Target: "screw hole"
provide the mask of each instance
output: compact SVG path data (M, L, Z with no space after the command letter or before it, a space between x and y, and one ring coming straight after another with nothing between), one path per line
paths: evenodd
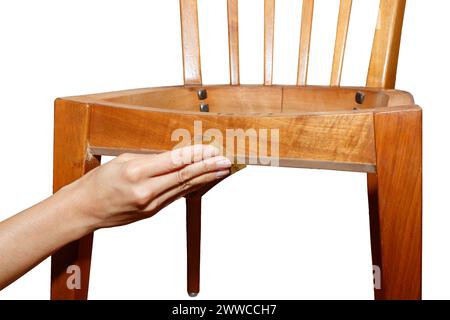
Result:
M207 90L205 89L200 89L199 91L198 89L197 95L199 100L205 100L207 97Z
M357 92L355 96L355 99L356 103L360 104L364 104L363 103L365 99L365 94L362 92Z
M200 111L203 112L209 112L209 105L207 104L201 104L200 107Z

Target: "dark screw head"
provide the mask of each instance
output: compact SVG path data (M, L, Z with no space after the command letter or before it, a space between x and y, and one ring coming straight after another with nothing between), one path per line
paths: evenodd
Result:
M355 96L355 99L356 103L360 104L364 104L363 103L365 99L365 94L362 92L357 92Z
M209 105L207 104L201 104L200 107L200 111L203 112L209 112Z
M197 93L199 101L200 100L205 100L207 97L207 90L205 89L199 89Z

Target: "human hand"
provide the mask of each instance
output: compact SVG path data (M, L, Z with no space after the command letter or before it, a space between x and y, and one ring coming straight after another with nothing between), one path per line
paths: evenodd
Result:
M63 188L57 193L65 193L79 210L80 218L90 226L92 230L128 224L151 216L173 201L195 190L205 184L222 178L229 174L231 165L230 160L222 156L218 156L219 150L213 146L197 145L154 155L130 154L123 154L103 165L91 171L78 180Z

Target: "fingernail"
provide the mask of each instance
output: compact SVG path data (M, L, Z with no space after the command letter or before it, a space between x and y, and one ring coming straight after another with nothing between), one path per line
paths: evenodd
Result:
M217 162L216 163L216 167L219 168L227 168L231 167L231 161L228 159L226 158Z
M230 174L230 171L228 170L224 170L216 172L216 177L218 177L218 178L226 176Z

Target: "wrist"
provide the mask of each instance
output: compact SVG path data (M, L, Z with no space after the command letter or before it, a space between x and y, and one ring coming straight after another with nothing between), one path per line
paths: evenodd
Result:
M58 202L58 206L61 211L61 216L64 220L63 223L68 225L69 232L78 238L77 239L93 232L99 228L99 223L92 214L92 209L87 201L87 199L80 190L81 189L77 184L79 183L75 182L62 188L52 196L54 201Z

